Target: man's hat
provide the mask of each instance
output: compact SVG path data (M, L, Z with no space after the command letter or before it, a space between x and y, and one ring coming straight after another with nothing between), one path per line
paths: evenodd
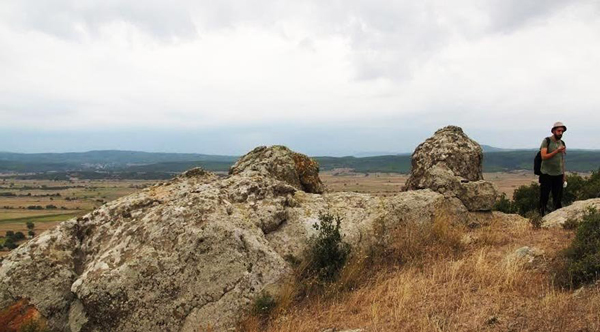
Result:
M554 123L554 124L551 130L552 133L556 128L560 127L564 127L563 128L565 132L567 131L567 127L561 122L558 122Z

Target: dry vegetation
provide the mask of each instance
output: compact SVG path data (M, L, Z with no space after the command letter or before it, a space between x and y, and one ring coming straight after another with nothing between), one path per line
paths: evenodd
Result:
M321 331L328 328L340 330L361 328L365 331L600 331L600 289L595 285L578 290L561 289L553 283L553 267L555 255L572 241L573 231L560 229L550 230L533 230L529 224L518 224L495 221L475 229L469 229L440 216L432 226L408 225L393 231L383 247L372 249L355 256L343 271L339 280L322 292L299 298L292 296L298 286L290 285L267 321L259 317L250 315L241 323L240 330L251 331ZM539 248L544 253L531 262L513 255L515 250L524 246Z

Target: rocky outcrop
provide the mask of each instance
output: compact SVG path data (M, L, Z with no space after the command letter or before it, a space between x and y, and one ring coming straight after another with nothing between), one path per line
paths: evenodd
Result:
M273 146L269 148L262 146L256 148L244 156L230 168L229 174L233 175L242 174L249 176L256 174L275 177L277 179L285 182L300 190L311 193L323 193L324 187L318 175L319 170L318 163L305 155L294 152L283 146Z
M405 185L404 190L430 189L442 194L446 197L459 199L469 211L491 211L497 197L497 190L491 182L484 181L482 173L483 152L479 144L467 136L458 126L447 126L435 132L435 134L417 147L412 155L412 167L410 176Z
M229 177L221 178L201 169L190 170L172 180L108 203L83 217L69 220L31 240L13 251L2 263L0 270L0 309L11 307L25 298L55 331L196 331L202 328L223 330L234 325L243 309L264 289L277 284L289 275L292 266L283 257L300 257L308 238L315 232L312 225L318 222L318 214L328 211L343 217L342 228L346 241L356 247L371 240L374 222L383 223L390 228L409 222L423 223L430 222L439 214L447 214L463 221L467 215L464 206L431 189L403 192L391 197L378 197L357 193L336 193L314 194L323 190L315 162L284 147L259 147L242 158L232 167Z
M568 219L569 220L580 221L585 213L591 208L594 208L600 211L600 198L595 198L582 201L577 201L570 205L557 210L550 213L543 217L542 222L542 227L547 228L562 227Z

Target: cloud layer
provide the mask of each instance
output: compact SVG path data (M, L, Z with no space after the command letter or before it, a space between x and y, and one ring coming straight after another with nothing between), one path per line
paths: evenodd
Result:
M600 56L600 7L596 1L489 0L485 1L307 1L131 1L5 0L0 5L0 128L25 137L23 133L72 131L117 132L152 130L166 134L178 131L222 133L224 137L254 137L224 146L224 153L242 153L248 143L267 144L282 142L315 151L324 148L318 133L328 129L334 137L349 139L348 129L365 134L360 149L410 151L419 140L445 124L459 124L483 143L506 147L536 146L552 122L559 120L569 124L571 139L580 148L598 148L600 141L592 131L599 120L600 97L594 81L600 74L596 61ZM352 149L336 139L327 141L329 151ZM304 146L300 138L305 130L314 133L313 145ZM0 150L12 150L11 146L3 145Z

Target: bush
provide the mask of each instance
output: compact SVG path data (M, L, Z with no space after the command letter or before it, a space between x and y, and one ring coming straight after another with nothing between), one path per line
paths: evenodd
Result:
M271 313L276 306L276 301L268 292L264 292L256 297L252 306L252 316L259 317L264 319L269 317Z
M502 193L501 195L496 202L493 208L493 210L502 212L507 213L514 213L515 211L512 202L507 198L505 193Z
M26 222L26 226L29 230L33 230L35 227L35 226L34 222L30 221L28 221Z
M6 238L5 243L4 241L4 245L7 249L11 250L14 249L18 247L19 246L15 244L13 238Z
M538 211L540 192L540 185L537 183L531 183L529 186L525 185L521 186L514 191L513 196L513 210L522 216L526 216L529 211Z
M25 237L24 233L19 231L15 233L13 238L15 241L19 241L25 239Z
M600 213L595 209L589 209L582 219L577 228L575 237L569 247L564 250L559 256L560 263L556 275L558 284L570 287L577 287L583 284L595 282L600 276Z
M573 218L569 218L563 223L562 228L568 230L572 230L576 229L579 225L579 221L578 220Z
M334 281L337 277L339 272L346 262L350 251L350 246L346 243L342 241L342 237L340 231L340 226L342 218L329 213L319 214L319 223L312 226L319 232L310 239L306 254L306 258L302 273L304 277L316 277L318 281L325 283Z

